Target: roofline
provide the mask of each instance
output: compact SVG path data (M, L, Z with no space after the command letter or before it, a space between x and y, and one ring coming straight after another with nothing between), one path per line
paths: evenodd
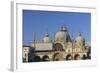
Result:
M32 47L28 45L27 45L23 45L23 47Z

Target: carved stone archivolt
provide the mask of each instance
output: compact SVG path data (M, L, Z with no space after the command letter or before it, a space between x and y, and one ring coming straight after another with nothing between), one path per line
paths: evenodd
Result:
M59 61L63 60L63 53L61 52L55 52L52 58L53 58L53 61Z

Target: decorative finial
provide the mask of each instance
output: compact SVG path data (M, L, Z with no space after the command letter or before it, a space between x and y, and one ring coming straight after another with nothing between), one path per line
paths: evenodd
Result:
M49 37L49 34L47 33L46 32L45 37Z
M61 31L65 31L66 32L67 31L67 27L64 25L62 26L61 27Z
M79 31L78 36L82 36L80 32Z

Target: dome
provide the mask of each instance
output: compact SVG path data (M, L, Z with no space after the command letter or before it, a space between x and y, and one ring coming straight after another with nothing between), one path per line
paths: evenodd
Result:
M58 31L60 32L57 32L55 36L55 40L65 40L66 42L66 32Z
M78 36L75 41L76 41L77 44L83 45L85 41L85 40L82 36L80 32L78 35Z
M82 33L79 33L77 39L76 37L76 41L84 41L84 39L81 34Z
M57 32L55 36L55 40L58 40L66 42L67 39L69 39L69 35L67 31L67 28L63 26L62 28L61 26L61 30Z
M48 33L46 33L44 39L43 37L43 42L46 43L50 43L51 41L51 40Z

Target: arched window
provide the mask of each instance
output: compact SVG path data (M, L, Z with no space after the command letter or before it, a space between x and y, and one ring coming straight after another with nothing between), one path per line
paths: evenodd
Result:
M62 44L58 43L55 43L54 46L53 46L55 51L64 51Z
M25 52L25 57L26 59L27 55Z

